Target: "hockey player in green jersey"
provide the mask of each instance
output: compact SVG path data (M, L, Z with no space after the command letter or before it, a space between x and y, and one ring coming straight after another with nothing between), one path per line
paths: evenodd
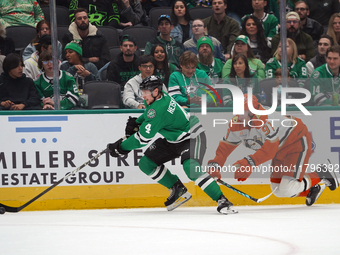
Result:
M293 40L289 38L287 38L287 60L288 68L290 75L291 78L295 78L298 82L300 87L304 86L305 79L307 79L307 69L305 61L299 58L297 48ZM281 43L279 43L279 45L277 49L274 54L274 57L268 60L265 67L266 78L274 78L274 74L276 70L276 69L281 68Z
M311 76L310 83L310 91L312 95L312 99L313 103L317 106L339 106L340 81L340 45L334 45L327 49L326 56L326 64L323 65L315 69Z
M165 205L169 211L173 210L190 199L191 195L179 179L177 175L172 174L168 168L163 164L177 157L181 157L181 163L187 176L193 181L210 197L218 203L218 212L225 214L238 212L232 209L232 204L222 193L218 185L209 174L201 172L201 165L206 149L206 138L204 129L196 116L189 116L176 101L161 89L163 84L162 80L153 75L144 79L140 86L145 101L146 109L144 113L137 119L133 118L129 119L125 130L128 137L126 140L121 139L114 143L107 145L111 156L116 157L127 154L132 150L146 146L158 132L165 138L159 138L145 151L145 155L139 160L139 167L142 171L160 184L171 190L171 193L166 202Z

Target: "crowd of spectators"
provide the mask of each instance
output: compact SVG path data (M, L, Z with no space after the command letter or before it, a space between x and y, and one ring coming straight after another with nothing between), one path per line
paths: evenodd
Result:
M114 81L120 85L122 97L121 108L144 108L139 86L143 78L153 74L158 76L164 81L164 89L183 107L200 107L202 93L210 90L218 83L235 85L245 93L250 86L256 96L260 96L261 82L268 79L275 81L275 86L281 88L281 55L279 0L211 0L203 1L173 0L166 1L136 0L64 0L55 2L68 8L70 21L67 31L59 40L57 45L60 71L60 88L62 96L62 109L80 108L79 98L86 82L104 80ZM40 6L49 4L49 0L2 0L0 4L0 70L2 74L0 78L0 101L2 110L43 109L54 109L53 96L51 27ZM289 79L311 92L312 98L308 105L339 105L340 81L340 0L287 0L286 10L287 59ZM149 14L152 7L171 7L170 12L158 16L157 36L148 39L145 46L139 50L135 37L124 32L124 28L148 26ZM23 25L34 27L37 33L24 50L16 53L14 40L6 36L6 27ZM111 58L108 40L100 30L100 26L111 26L118 30L120 43L120 53ZM208 97L208 106L232 106L232 93L227 89L222 89L220 103L215 96ZM213 15L200 19L192 19L189 10L197 5L212 9ZM18 94L18 89L25 84L29 86ZM320 82L322 77L328 82ZM35 105L37 96L39 104Z

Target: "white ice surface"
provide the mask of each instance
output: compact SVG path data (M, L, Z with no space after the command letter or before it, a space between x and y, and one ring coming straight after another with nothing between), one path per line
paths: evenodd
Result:
M304 205L266 206L250 206L234 207L239 210L239 214L227 215L218 214L215 207L180 207L170 213L164 208L134 209L41 211L30 212L8 213L0 216L0 254L32 254L36 255L41 254L92 254L146 254L150 255L157 254L228 254L232 255L241 254L324 254L331 255L340 254L339 236L340 218L340 205L326 205L316 204L310 207Z

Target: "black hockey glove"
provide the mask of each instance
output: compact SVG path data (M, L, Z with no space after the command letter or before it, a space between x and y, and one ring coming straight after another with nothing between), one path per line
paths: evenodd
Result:
M136 121L137 118L129 116L129 120L128 118L125 131L125 134L127 138L137 132L138 132L140 125L141 124L137 124Z
M129 153L130 151L131 150L127 151L121 149L121 144L123 140L122 138L120 139L114 143L108 144L107 147L109 151L111 156L114 157L120 157Z

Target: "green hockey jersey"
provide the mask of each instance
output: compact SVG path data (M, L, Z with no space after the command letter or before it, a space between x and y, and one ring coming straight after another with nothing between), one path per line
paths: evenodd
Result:
M79 97L77 85L72 75L64 71L60 71L59 81L60 93L60 110L66 110L71 109L77 105L79 101ZM38 79L34 81L39 94L41 100L48 97L53 98L54 91L53 84L53 79L48 78L44 72Z
M222 76L222 69L224 65L220 59L216 58L214 58L213 62L210 66L204 65L203 64L199 62L197 68L206 72L206 74L211 78L209 79L217 78L221 78Z
M126 140L122 142L121 147L124 150L132 150L146 146L158 132L160 134L169 142L174 143L178 143L197 136L204 131L202 126L196 116L190 116L173 98L163 91L163 96L150 105L146 105L145 112L135 121L141 124L138 132L131 136Z
M265 37L271 40L272 37L278 33L278 28L279 22L277 18L273 15L266 13L264 13L264 15L260 20L262 23L264 30ZM243 17L242 18L242 23L245 17L253 15L254 14L248 14Z
M191 97L196 96L200 97L204 94L207 94L207 104L213 104L217 105L216 96L209 88L208 86L212 86L211 80L205 72L196 68L194 75L190 78L186 77L182 72L176 71L170 75L168 87L169 95L173 97L178 104L182 106L195 107L201 107L201 105L193 104L187 105L188 95Z
M328 64L325 64L315 69L311 76L310 81L310 90L313 101L315 105L320 106L326 106L337 105L339 104L340 82L340 73L335 77L332 72L329 68Z
M298 82L300 87L302 87L303 86L305 81L308 77L307 73L307 69L305 61L300 58L297 58L297 62L295 63L288 63L288 67L289 73L291 78L295 78ZM274 57L270 59L269 59L267 63L266 62L265 70L266 78L275 78L275 71L279 68L281 68L281 62Z

